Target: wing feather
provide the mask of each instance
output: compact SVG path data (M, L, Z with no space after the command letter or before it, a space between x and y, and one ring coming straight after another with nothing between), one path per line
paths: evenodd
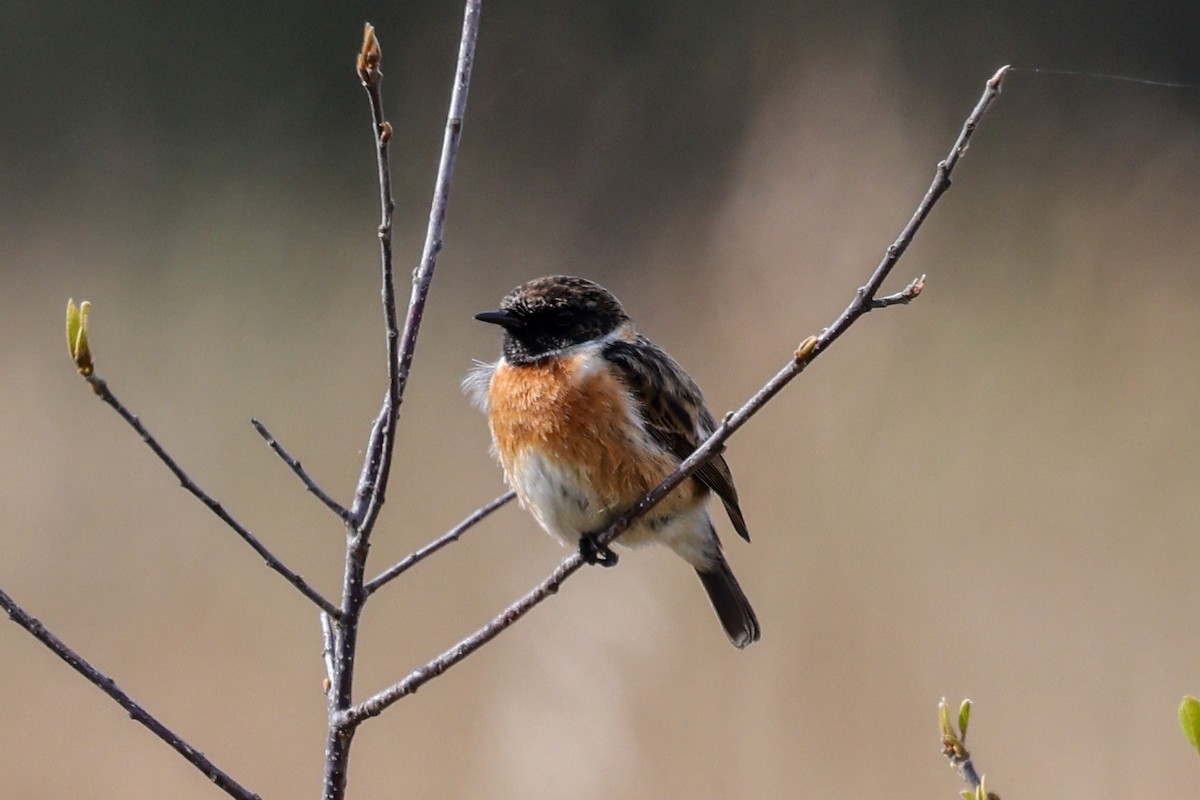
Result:
M617 367L626 386L640 405L646 430L656 442L683 461L715 430L715 422L706 407L700 389L675 360L643 336L638 335L634 341L616 340L607 345L604 352L606 358ZM721 499L736 531L746 541L750 540L730 468L722 455L717 453L695 473L695 477Z

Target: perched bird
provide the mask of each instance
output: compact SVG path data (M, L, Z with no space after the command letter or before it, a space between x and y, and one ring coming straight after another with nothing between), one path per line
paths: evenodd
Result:
M671 356L638 332L614 295L595 283L573 276L549 276L526 282L504 297L498 310L478 314L475 319L504 328L503 355L496 363L480 364L465 378L464 388L487 414L495 452L517 497L547 532L580 550L591 563L615 564L616 556L589 536L605 528L677 467L713 431L715 424L696 383ZM721 499L738 535L750 541L728 464L719 453L623 533L617 542L630 547L652 542L663 543L694 567L731 642L741 649L760 638L760 627L754 611L730 569L706 507L710 491Z

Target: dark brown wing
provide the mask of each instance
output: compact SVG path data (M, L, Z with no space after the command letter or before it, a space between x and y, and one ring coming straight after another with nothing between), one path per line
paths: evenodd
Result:
M691 455L699 445L715 429L715 422L705 406L701 390L677 362L640 334L635 342L613 341L605 347L604 356L615 365L628 389L641 406L646 429L659 444L682 460ZM731 472L722 455L716 454L695 473L695 477L720 497L736 531L746 541L751 540L740 507Z

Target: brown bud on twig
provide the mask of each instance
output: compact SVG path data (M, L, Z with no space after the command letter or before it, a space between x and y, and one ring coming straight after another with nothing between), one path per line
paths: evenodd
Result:
M812 355L820 341L818 337L810 335L800 343L794 354L794 358L796 362L800 362L807 361Z
M369 22L364 25L364 36L362 45L356 61L357 72L364 85L370 85L377 84L382 76L379 66L381 59L381 51L375 33L375 29Z

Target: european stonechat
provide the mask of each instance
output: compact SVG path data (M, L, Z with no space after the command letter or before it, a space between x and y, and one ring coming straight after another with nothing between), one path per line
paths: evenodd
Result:
M673 471L716 427L697 384L671 356L638 332L616 298L602 286L575 276L550 276L523 283L503 298L499 310L479 313L475 318L504 329L503 354L497 362L477 366L463 384L488 417L494 451L521 503L547 532L569 545L577 545L589 562L615 563L616 555L596 545L590 535L603 529ZM718 454L636 522L616 541L625 546L662 542L694 567L731 642L741 649L760 638L760 627L754 611L730 569L706 506L711 491L721 499L737 534L750 541L726 459Z

